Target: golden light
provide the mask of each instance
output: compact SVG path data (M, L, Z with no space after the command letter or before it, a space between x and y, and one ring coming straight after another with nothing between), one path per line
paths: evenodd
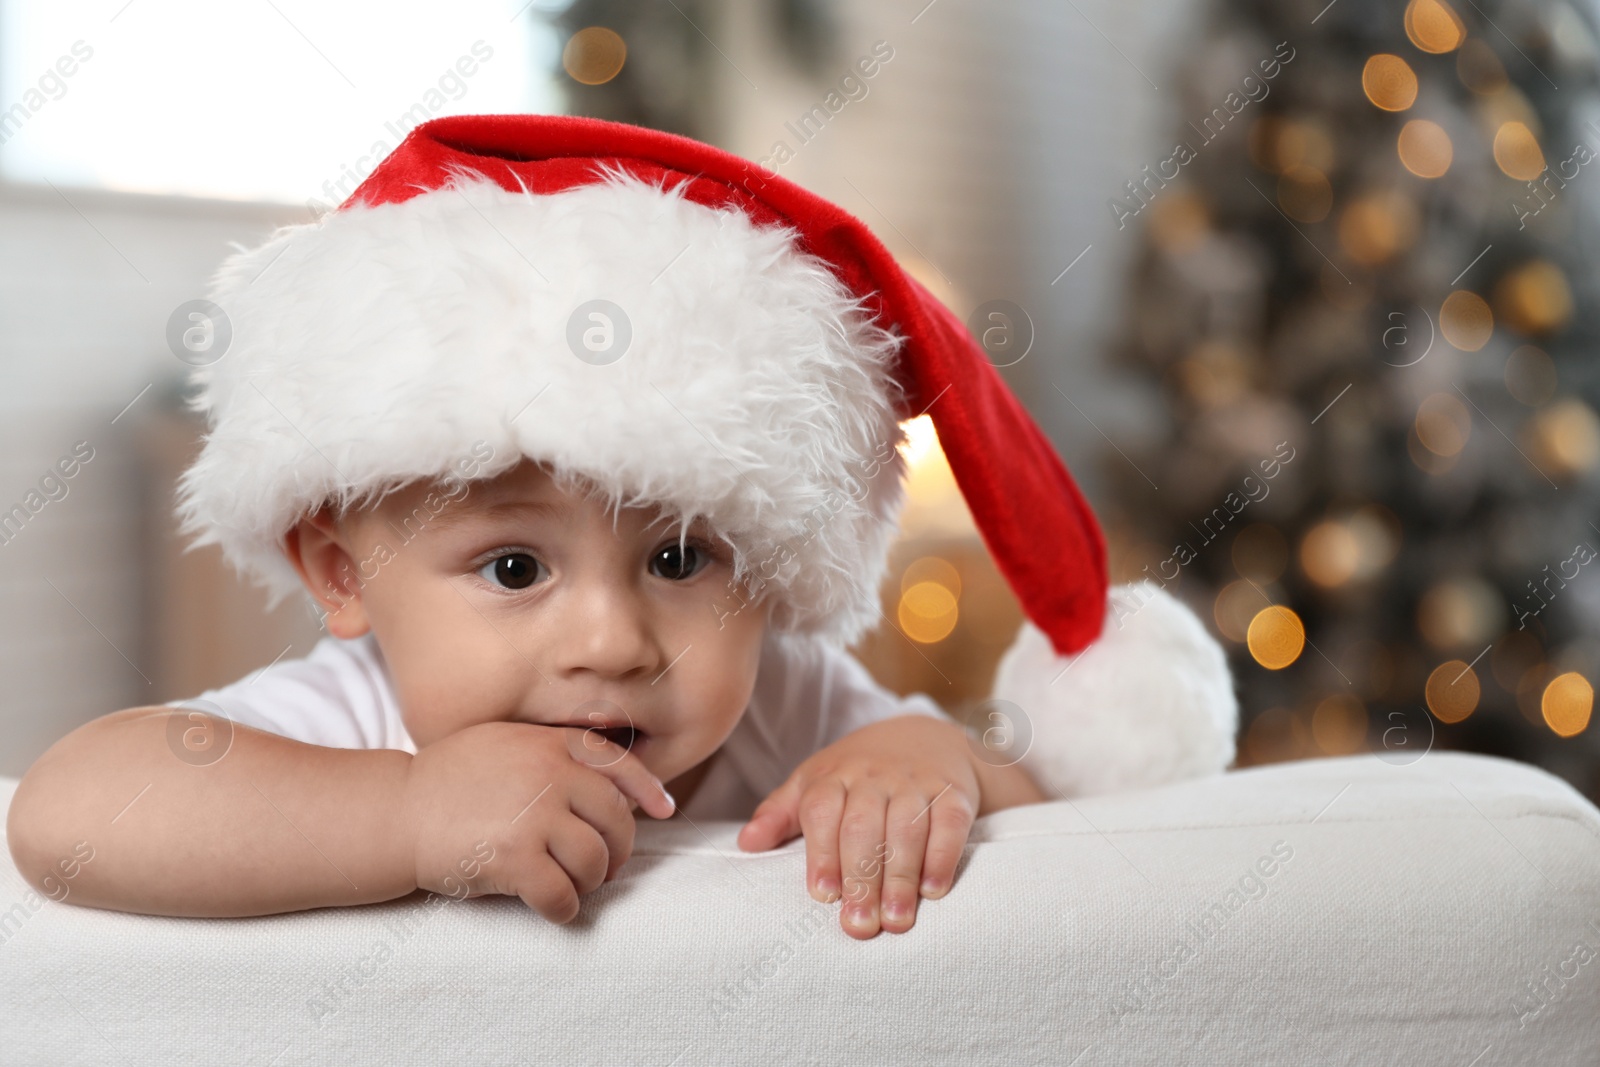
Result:
M1263 602L1263 593L1259 588L1244 580L1229 582L1218 594L1213 605L1213 616L1219 632L1229 640L1242 643L1246 641L1250 624Z
M942 585L952 592L958 599L963 589L960 574L955 566L945 559L933 555L919 558L908 565L902 574L901 583L902 592L908 591L912 586L922 582L932 582Z
M1354 578L1363 579L1375 576L1391 563L1398 553L1402 534L1402 524L1392 511L1378 504L1367 504L1358 509L1346 519L1346 525L1357 542L1359 559Z
M1283 173L1278 184L1278 200L1285 213L1295 220L1308 223L1320 222L1329 215L1333 200L1332 188L1327 178L1320 170L1304 165L1295 165Z
M1600 460L1600 421L1586 403L1574 396L1560 400L1539 411L1532 421L1528 434L1533 456L1541 469L1564 476L1576 475L1593 469Z
M1273 707L1265 710L1252 719L1245 732L1241 746L1242 762L1254 765L1296 759L1308 755L1309 741L1304 715L1281 707Z
M1425 697L1429 710L1444 723L1456 723L1464 720L1476 709L1481 693L1480 684L1474 671L1465 661L1449 660L1434 669L1425 684Z
M1447 341L1460 351L1477 351L1487 343L1493 333L1494 317L1488 303L1475 293L1465 290L1457 290L1448 295L1440 308L1440 329Z
M1285 537L1277 527L1267 523L1253 523L1240 531L1232 542L1231 555L1234 568L1240 576L1261 583L1273 582L1282 575L1288 563L1289 549Z
M1370 57L1363 68L1362 83L1366 96L1375 106L1388 111L1401 111L1410 107L1415 101L1418 90L1417 78L1409 65L1401 57L1391 54L1378 54Z
M1156 244L1168 253L1180 253L1194 247L1210 228L1210 215L1205 202L1199 194L1189 189L1177 189L1155 200L1152 205L1149 231Z
M1370 578L1382 571L1393 559L1398 550L1398 522L1387 510L1370 504L1344 517L1325 519L1309 529L1300 543L1300 561L1302 569L1313 582L1325 588L1334 588L1351 581Z
M1264 116L1251 123L1246 146L1253 162L1263 170L1280 173L1296 166L1306 166L1326 173L1334 163L1333 139L1324 128L1316 123L1291 121L1274 116Z
M901 534L907 538L963 537L975 534L975 524L939 442L930 416L925 414L901 423L907 439L898 449L907 466L905 504L900 517Z
M1501 124L1496 133L1493 144L1493 152L1496 163L1507 176L1522 181L1533 181L1545 170L1545 160L1536 138L1524 123L1517 121L1509 121Z
M1434 393L1421 401L1413 429L1422 445L1435 455L1448 457L1457 455L1464 447L1470 437L1472 422L1470 414L1460 400L1450 393Z
M1505 89L1509 82L1503 65L1494 51L1483 39L1473 39L1465 42L1457 56L1457 74L1463 85L1476 94L1490 96Z
M1419 601L1417 613L1418 630L1429 644L1442 652L1469 646L1480 647L1501 630L1505 621L1503 601L1494 587L1479 578L1463 577L1437 582L1428 589Z
M1448 53L1459 46L1465 37L1465 25L1454 10L1440 0L1411 0L1404 15L1404 27L1410 41L1422 51L1434 54Z
M1456 466L1460 454L1442 456L1426 448L1417 436L1415 423L1407 433L1407 448L1408 456L1419 469L1431 476L1440 476L1446 474Z
M1557 376L1554 362L1543 350L1531 345L1522 345L1513 351L1508 358L1505 369L1505 382L1509 393L1518 401L1529 406L1537 406L1546 403L1554 396L1557 385Z
M1400 132L1397 144L1399 158L1408 171L1419 177L1430 179L1441 177L1449 170L1453 157L1453 146L1448 133L1438 124L1428 120L1414 119L1407 122Z
M1319 703L1312 714L1311 733L1318 747L1326 756L1348 755L1364 750L1368 725L1367 711L1361 699L1349 694L1340 693L1328 696Z
M1572 315L1573 305L1570 288L1561 269L1547 260L1533 260L1508 273L1497 284L1494 296L1498 312L1512 328L1526 335L1539 335L1554 332L1565 326Z
M1593 688L1583 676L1576 672L1567 672L1556 677L1545 687L1541 700L1541 709L1544 720L1551 730L1562 737L1574 737L1588 726L1593 704Z
M1360 563L1360 546L1353 533L1345 523L1330 519L1318 523L1307 532L1301 543L1300 557L1302 569L1313 582L1326 588L1334 588L1354 578Z
M924 581L913 585L901 595L897 612L900 628L912 640L922 644L934 644L946 638L954 629L959 617L957 599L950 589L938 582Z
M1342 213L1339 228L1340 241L1351 258L1363 266L1374 266L1385 262L1412 245L1419 230L1418 212L1413 199L1393 191L1381 191L1361 196L1351 201Z
M1295 612L1281 604L1264 608L1254 616L1247 630L1247 644L1252 657L1262 666L1270 670L1283 669L1296 661L1305 647L1305 632L1303 623Z
M623 38L611 29L599 26L591 26L575 32L563 48L562 59L563 67L574 80L587 85L603 84L615 78L625 63L627 49Z
M1208 339L1197 344L1187 356L1172 366L1172 373L1184 394L1201 407L1209 408L1232 402L1249 387L1249 369L1245 356L1234 346L1218 339Z

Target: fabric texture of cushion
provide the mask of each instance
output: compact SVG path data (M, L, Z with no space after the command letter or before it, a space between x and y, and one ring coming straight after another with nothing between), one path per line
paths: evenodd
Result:
M578 919L556 927L510 897L457 900L420 893L384 904L247 919L185 919L129 915L39 900L6 858L0 884L0 1064L149 1064L680 1064L1225 1064L1592 1065L1600 1061L1600 813L1564 782L1525 764L1435 751L1406 767L1365 756L1274 765L1147 790L1014 808L978 820L951 894L923 905L911 932L857 942L838 928L838 905L815 904L803 890L804 841L758 855L736 849L737 823L640 823L634 856L616 879L586 897ZM0 779L0 801L8 804L16 782Z

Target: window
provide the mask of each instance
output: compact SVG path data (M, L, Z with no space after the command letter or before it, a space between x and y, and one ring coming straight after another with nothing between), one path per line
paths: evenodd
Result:
M356 0L122 0L71 4L0 0L0 179L156 193L302 203L319 210L338 205L416 122L446 114L560 111L554 76L560 69L560 40L547 19L565 5L559 0L422 0L385 4Z

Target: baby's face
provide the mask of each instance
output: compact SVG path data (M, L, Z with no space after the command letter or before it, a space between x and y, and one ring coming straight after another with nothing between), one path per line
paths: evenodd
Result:
M646 508L607 509L604 503L563 491L537 463L525 462L505 474L444 489L418 483L334 522L323 518L303 521L295 533L308 585L332 567L359 576L349 592L335 596L321 590L330 633L347 638L373 631L389 668L407 727L419 749L471 725L499 721L592 726L598 721L635 727L631 750L663 781L669 781L714 753L737 724L751 696L770 603L758 600L730 614L731 550L696 524L680 552L677 529Z

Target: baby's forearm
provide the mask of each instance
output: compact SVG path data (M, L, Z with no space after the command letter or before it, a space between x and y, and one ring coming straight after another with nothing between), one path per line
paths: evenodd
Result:
M394 899L416 890L415 853L401 840L397 824L412 756L398 750L345 750L309 745L235 724L226 754L197 756L184 748L173 708L140 708L117 713L84 725L55 744L27 772L16 792L6 824L10 849L21 873L37 890L53 899L105 909L178 916L248 916Z

